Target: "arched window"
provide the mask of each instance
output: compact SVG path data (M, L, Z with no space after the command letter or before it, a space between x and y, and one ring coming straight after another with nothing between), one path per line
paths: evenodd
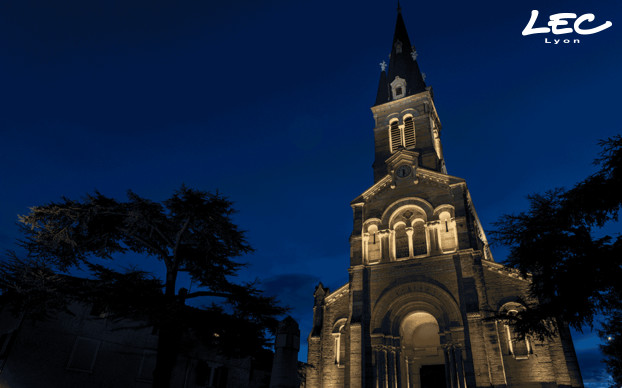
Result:
M413 224L413 256L418 256L427 254L428 252L425 224L423 220L417 219Z
M378 227L375 225L371 225L368 229L368 242L367 240L368 248L368 263L374 263L380 261L381 257L381 245L380 236L378 231Z
M332 333L334 341L334 361L336 365L341 366L345 365L346 355L346 318L341 318L343 319L338 320L333 329Z
M405 97L406 91L406 80L397 76L396 77L390 84L394 101L395 100Z
M508 322L504 322L504 327L508 350L508 353L516 359L528 359L529 354L533 353L531 344L528 337L520 338L512 327ZM510 302L502 307L501 311L506 313L507 315L512 316L518 314L519 310L524 310L523 306L517 303Z
M396 234L394 235L395 239L395 255L396 259L404 258L408 258L410 255L409 248L408 235L406 231L405 223L400 223L395 226L394 233Z
M409 116L404 119L404 139L405 147L407 148L411 148L415 146L415 139L414 122L412 116Z
M397 120L390 122L389 132L390 140L391 153L395 152L398 148L402 146L401 135L401 130L399 126L399 124Z
M442 252L449 252L457 250L457 238L456 234L455 221L451 217L450 213L446 211L442 211L439 216L440 223L439 230L439 235L440 245Z

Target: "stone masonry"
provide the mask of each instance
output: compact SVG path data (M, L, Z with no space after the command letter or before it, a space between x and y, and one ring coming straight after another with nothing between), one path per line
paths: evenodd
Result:
M315 289L314 322L309 338L307 388L348 387L352 388L445 387L449 388L484 387L583 387L582 381L569 331L562 325L560 336L550 341L539 341L533 338L519 339L504 321L486 319L501 311L512 314L521 310L520 298L528 289L529 281L494 261L464 179L447 174L440 141L441 125L434 102L432 89L426 85L418 67L416 50L410 43L402 16L399 10L388 69L383 65L376 103L372 108L375 123L374 134L375 143L374 184L351 202L354 217L348 283L332 292L320 283Z

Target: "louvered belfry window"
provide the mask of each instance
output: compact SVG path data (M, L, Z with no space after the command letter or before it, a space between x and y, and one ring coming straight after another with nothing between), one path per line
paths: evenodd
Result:
M403 127L400 127L398 121L396 120L390 123L389 130L391 153L396 152L400 147L411 148L415 147L415 137L414 122L412 116L409 116L404 119L404 123Z
M399 126L398 122L397 120L390 123L390 139L391 151L392 153L396 151L399 147L403 145L402 143L401 134L401 130Z
M411 148L415 146L415 138L414 123L413 118L409 116L409 117L405 118L404 123L404 139L405 147L407 148Z

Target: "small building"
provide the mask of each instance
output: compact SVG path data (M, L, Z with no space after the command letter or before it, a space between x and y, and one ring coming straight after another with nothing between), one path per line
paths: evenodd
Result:
M0 388L91 388L147 388L152 387L158 337L157 330L132 320L114 320L99 309L77 303L70 306L70 313L59 313L46 320L33 321L23 316L17 317L6 307L0 310ZM221 355L213 349L203 346L188 333L183 338L183 353L178 356L171 380L171 387L188 388L236 388L241 387L268 388L272 361L272 352L268 350L262 357L230 358Z

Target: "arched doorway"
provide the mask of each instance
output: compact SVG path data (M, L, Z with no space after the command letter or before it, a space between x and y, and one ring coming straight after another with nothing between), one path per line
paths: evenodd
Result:
M404 387L413 388L446 388L445 360L439 333L439 324L434 316L424 311L416 311L405 316L400 325L400 342L402 346L402 361L404 374L402 380Z

